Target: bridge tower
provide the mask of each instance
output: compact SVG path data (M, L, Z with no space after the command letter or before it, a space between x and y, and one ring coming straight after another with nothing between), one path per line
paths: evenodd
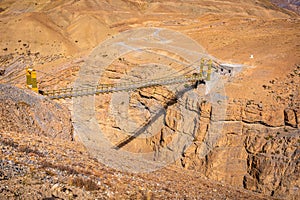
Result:
M27 88L31 89L32 90L37 93L38 93L37 78L36 74L36 70L35 70L31 68L27 67L26 70L26 84Z

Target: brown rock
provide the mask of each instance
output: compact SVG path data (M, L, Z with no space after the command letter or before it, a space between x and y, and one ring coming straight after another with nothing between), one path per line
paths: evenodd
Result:
M165 127L164 127L161 132L161 136L160 140L161 140L160 142L161 146L165 147L168 144L172 141L174 133L174 131L169 128Z
M300 109L297 109L295 112L296 117L297 127L299 130L300 126Z
M243 121L250 123L254 123L261 122L262 120L262 108L261 110L258 106L251 102L247 103L245 108L242 113L242 117Z
M243 123L240 121L231 121L223 123L223 125L222 129L223 133L228 134L232 134L241 135L243 132Z
M210 120L207 118L200 117L200 120L198 130L196 131L195 138L195 139L193 140L202 142L204 139L207 133L209 128L209 124Z
M5 69L0 68L0 76L3 76L5 73Z
M275 105L267 105L269 106L264 106L263 114L262 115L262 119L263 123L264 123L268 126L279 127L284 125L284 114L283 107L279 105L273 106Z
M232 147L229 145L226 147L216 148L208 155L207 160L207 164L206 175L210 178L220 181L224 181L231 184L238 186L242 186L243 184L243 176L246 174L247 170L247 161L246 163L247 154L245 150L244 150L242 146Z
M170 128L175 131L178 131L182 125L181 123L182 117L179 111L178 110L169 108L167 111L165 119L166 125Z
M298 116L297 116L295 111L291 109L285 109L284 112L284 120L286 125L289 125L296 128L297 126L297 120Z
M200 109L200 113L201 117L208 118L210 118L212 107L210 103L208 102L204 102L206 101L200 103L202 104L199 105Z
M231 121L241 121L242 119L242 114L243 106L241 102L237 100L233 100L233 102L230 102L227 107L226 114L226 120Z
M300 183L298 179L299 175L299 170L300 164L296 161L300 158L299 149L299 131L294 133L283 136L278 135L274 136L269 135L264 137L258 135L248 136L245 145L246 149L249 154L247 163L248 169L248 174L244 178L244 187L253 190L257 190L266 194L273 195L280 197L287 197L294 198L299 197L299 193ZM294 190L298 190L298 194L296 195Z
M257 181L257 180L253 178L253 177L248 174L247 173L244 177L243 184L244 188L247 188L249 190L256 191L257 189L257 184L258 186Z

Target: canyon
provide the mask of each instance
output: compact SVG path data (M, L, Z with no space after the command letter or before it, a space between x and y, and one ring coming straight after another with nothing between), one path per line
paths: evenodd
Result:
M102 1L82 0L68 1L28 0L24 1L6 0L0 2L0 97L1 101L0 144L2 149L0 166L1 198L11 197L30 198L29 187L35 188L32 194L39 195L38 199L50 197L82 199L91 198L128 198L231 199L245 198L254 199L298 199L300 195L299 169L300 165L300 32L300 21L297 1L290 2L289 10L278 1L274 1L279 7L266 0L248 1L184 1L110 0ZM93 74L97 83L112 84L161 78L175 73L184 74L185 66L192 63L187 54L170 52L188 51L191 47L200 54L224 63L238 64L243 69L231 76L221 76L201 84L180 84L168 86L163 85L126 92L112 93L70 99L52 100L25 88L25 68L29 66L37 70L39 90L51 90L74 87L78 84L89 84ZM100 46L121 37L121 42L135 41L127 35L130 30L155 30L153 35L148 35L148 31L140 32L141 41L161 40L166 47L169 41L173 46L167 50L155 46L147 49L134 48L107 64L102 61L118 54L116 50ZM115 149L110 151L101 151L98 129ZM150 153L155 156L143 162L135 161L132 155ZM116 167L118 152L129 152L126 162L121 161L121 168ZM97 122L97 128L92 126L86 130L80 119ZM167 163L155 169L159 160ZM193 60L192 65L200 64L200 58ZM16 194L17 188L24 188L20 194ZM87 112L92 107L94 116ZM143 172L136 173L141 168Z

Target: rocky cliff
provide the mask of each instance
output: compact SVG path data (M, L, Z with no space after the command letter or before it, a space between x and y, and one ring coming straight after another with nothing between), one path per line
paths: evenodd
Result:
M200 171L208 177L216 180L228 182L234 185L239 185L251 190L268 194L272 196L298 199L300 194L299 169L300 165L299 160L300 153L299 149L300 145L300 136L299 132L300 118L299 84L293 84L293 82L299 83L299 66L287 76L284 81L270 81L269 91L273 98L266 100L259 101L243 99L232 99L228 101L227 112L221 136L211 152L202 159L198 152L199 142L201 143L203 139L195 138L194 146L189 149L183 155L181 163L183 167ZM200 106L199 110L218 112L212 107L204 108ZM285 88L286 92L282 93L275 92L274 89L281 87ZM209 122L214 119L208 116Z
M227 97L226 101L216 100L206 98L203 91L208 86L200 84L197 88L188 86L180 96L169 89L161 86L145 89L131 93L130 100L126 103L122 95L117 97L124 102L119 102L119 106L126 104L130 105L128 115L122 115L128 111L116 108L119 112L110 113L108 96L97 103L98 104L99 113L109 113L104 117L98 117L104 131L118 145L123 132L135 134L135 130L144 130L143 134L148 135L146 139L138 135L133 139L120 143L118 147L133 152L147 152L152 150L157 152L157 157L167 157L168 153L160 149L168 148L173 152L179 152L180 156L177 165L189 170L195 170L209 178L245 188L251 190L280 198L298 199L300 192L299 172L300 120L300 98L299 94L300 72L300 66L294 66L293 70L284 78L275 78L260 86L265 95L253 99L243 98L233 98ZM191 138L192 142L188 148L179 148L174 148L174 142L178 136ZM158 117L153 112L157 114L155 108L160 106L161 110Z

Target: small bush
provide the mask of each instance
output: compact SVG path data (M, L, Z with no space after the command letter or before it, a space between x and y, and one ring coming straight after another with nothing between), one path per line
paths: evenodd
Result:
M44 154L39 151L35 149L31 149L30 147L26 146L21 146L20 148L19 146L19 151L27 153L27 154L32 153L33 153L41 157L45 157Z
M17 142L16 144L12 139L4 139L0 141L0 143L1 143L6 146L10 146L14 148L17 148L19 146Z
M80 178L75 178L71 180L71 185L81 188L83 188L87 191L92 191L100 189L98 185L93 180Z
M56 169L58 170L67 172L69 174L79 174L76 170L68 166L60 165L56 165L46 161L45 161L41 163L41 167L44 168L49 168Z
M273 136L271 135L267 135L269 136L263 137L267 140L273 139Z

